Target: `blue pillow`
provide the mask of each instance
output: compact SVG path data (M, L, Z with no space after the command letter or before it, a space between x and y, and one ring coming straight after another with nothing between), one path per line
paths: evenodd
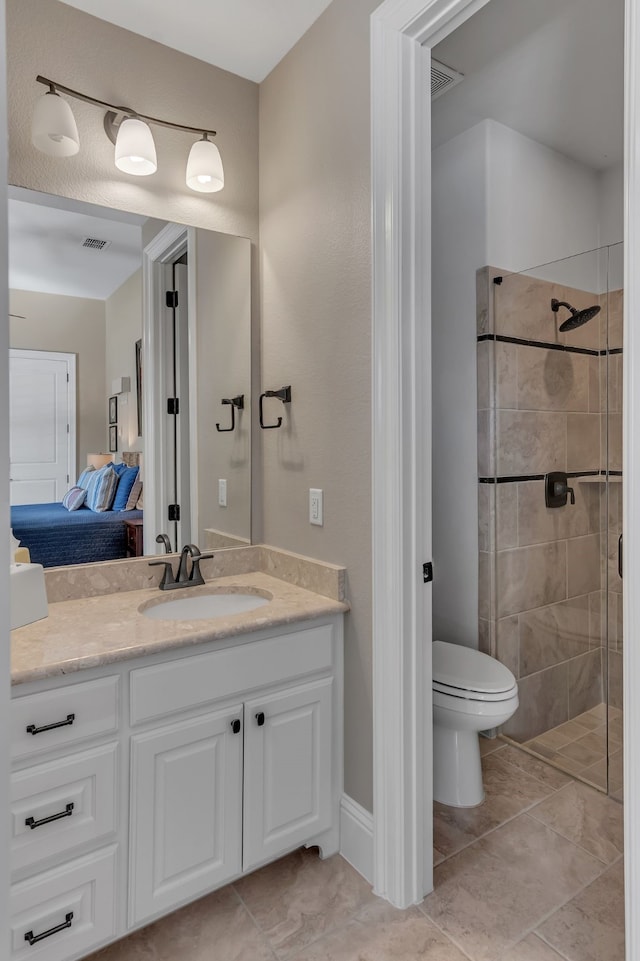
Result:
M127 469L127 465L123 462L117 463L111 462L107 465L113 468L119 478L122 476Z
M89 509L95 512L102 512L110 510L115 494L118 481L118 477L115 471L111 465L108 465L95 471L91 477L87 490L86 505Z
M91 465L84 470L82 472L77 481L76 486L82 488L86 490L87 489L92 476L95 471L95 467Z
M139 471L139 466L129 467L125 466L125 470L121 472L112 508L115 511L121 511L126 509L129 495L137 478Z

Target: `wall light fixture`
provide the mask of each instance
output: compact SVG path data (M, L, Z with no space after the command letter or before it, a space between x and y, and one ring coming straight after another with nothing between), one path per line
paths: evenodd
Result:
M37 101L32 122L32 142L35 147L50 156L67 157L79 153L80 141L77 126L70 106L60 94L106 109L104 127L107 136L115 146L115 165L120 171L138 176L145 176L155 173L157 169L156 149L150 125L160 126L199 135L201 139L193 143L188 158L186 170L186 185L197 192L215 192L224 188L224 172L218 146L209 139L217 135L214 131L174 123L139 113L127 107L117 106L72 89L39 75L35 80L50 89Z

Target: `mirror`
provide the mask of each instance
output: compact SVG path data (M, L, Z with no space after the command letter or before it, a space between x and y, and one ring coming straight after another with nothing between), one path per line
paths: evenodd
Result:
M189 228L19 188L9 188L9 251L11 398L10 410L12 527L34 561L54 566L159 552L156 534L167 532L173 549L194 541L204 550L251 544L251 472L250 241L208 230ZM125 501L132 510L65 510L61 500L96 453L117 464L138 464L143 493L136 509L116 487L116 507Z

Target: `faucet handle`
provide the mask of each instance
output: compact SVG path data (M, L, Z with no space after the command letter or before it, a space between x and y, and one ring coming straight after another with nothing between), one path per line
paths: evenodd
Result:
M215 557L213 552L202 554L198 551L198 554L192 556L192 567L189 582L195 586L203 585L205 582L199 566L201 560L209 559Z
M158 566L162 565L165 568L159 584L159 589L164 590L168 589L176 584L172 565L171 561L166 560L148 561L149 566Z

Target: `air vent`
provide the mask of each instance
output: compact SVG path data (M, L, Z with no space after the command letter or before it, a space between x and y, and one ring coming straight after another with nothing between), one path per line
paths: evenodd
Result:
M445 92L461 82L465 76L444 64L432 58L431 63L431 99L434 100Z
M111 241L88 237L83 240L81 245L86 248L94 250L101 251L107 248L111 243Z

